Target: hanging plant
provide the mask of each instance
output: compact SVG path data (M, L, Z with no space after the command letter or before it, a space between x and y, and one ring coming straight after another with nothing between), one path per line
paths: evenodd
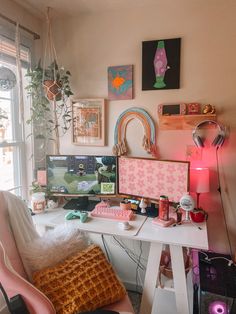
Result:
M51 23L49 15L49 7L47 13L47 21L48 23L44 57L42 67L40 61L34 69L28 71L27 75L30 79L30 84L26 87L28 94L32 97L31 118L26 122L34 124L35 137L45 139L46 141L53 140L55 144L55 153L60 155L60 136L66 133L69 129L72 123L72 114L71 103L68 98L73 94L70 85L70 72L64 69L64 67L59 67L58 65L56 53L52 38L51 27ZM50 64L47 67L46 64Z
M40 61L35 68L28 70L26 75L29 79L29 83L26 87L29 97L30 95L32 100L31 109L31 115L27 122L34 125L35 135L36 139L53 140L55 143L61 135L65 134L70 129L72 121L72 113L71 104L68 98L73 94L71 90L69 81L70 73L62 68L58 69L57 65L51 64L47 69L43 69ZM43 85L43 78L50 78L53 66L56 66L57 70L57 80L60 85L60 97L56 97L52 100L45 95L45 91ZM58 149L55 153L59 153Z
M71 91L69 79L71 75L70 71L66 71L63 67L59 68L56 61L53 61L45 70L44 68L43 76L43 80L42 84L43 84L46 95L47 98L52 101L54 100L59 101L64 98L64 96L68 97L74 94Z

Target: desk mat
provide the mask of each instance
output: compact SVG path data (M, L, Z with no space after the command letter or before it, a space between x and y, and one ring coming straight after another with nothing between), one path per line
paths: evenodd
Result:
M129 222L132 227L128 230L124 230L120 229L119 224L120 221L104 218L91 217L90 215L85 223L81 223L80 219L69 220L65 220L65 215L69 211L63 210L61 214L51 220L49 224L58 225L64 223L73 225L77 225L80 230L96 233L108 234L112 235L123 236L136 236L143 224L147 218L146 216L135 215L135 218Z

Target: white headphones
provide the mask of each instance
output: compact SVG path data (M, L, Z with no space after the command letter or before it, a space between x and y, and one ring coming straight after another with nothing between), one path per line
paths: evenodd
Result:
M192 136L193 140L197 147L204 147L204 139L197 135L197 130L202 126L206 124L212 124L216 125L219 131L217 135L214 139L212 143L212 146L217 147L217 148L223 145L224 141L226 136L225 127L213 120L204 120L195 126L195 128L192 133Z

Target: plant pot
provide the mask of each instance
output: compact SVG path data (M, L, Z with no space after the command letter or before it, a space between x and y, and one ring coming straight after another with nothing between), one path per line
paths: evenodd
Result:
M193 222L198 223L204 222L207 217L207 215L205 211L201 210L195 210L191 212L190 211L190 216Z
M62 86L60 82L59 81L51 80L45 80L43 81L43 85L47 99L52 101L55 100L57 101L61 100L62 96L61 90Z

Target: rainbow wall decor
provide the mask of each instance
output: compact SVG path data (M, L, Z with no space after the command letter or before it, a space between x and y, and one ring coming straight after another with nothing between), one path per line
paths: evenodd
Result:
M126 140L126 129L129 122L133 119L138 119L141 123L143 127L144 131L144 135L142 141L142 145L145 150L149 153L156 157L157 151L155 141L155 126L150 116L144 109L134 107L124 111L124 112L120 114L116 123L114 134L114 139L113 154L118 156L125 155L128 153L127 145Z

